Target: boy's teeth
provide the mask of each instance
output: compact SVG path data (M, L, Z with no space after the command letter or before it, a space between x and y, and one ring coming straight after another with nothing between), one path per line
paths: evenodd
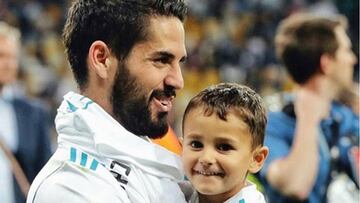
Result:
M218 175L218 173L210 172L204 172L198 171L196 172L202 175L210 176L214 175Z

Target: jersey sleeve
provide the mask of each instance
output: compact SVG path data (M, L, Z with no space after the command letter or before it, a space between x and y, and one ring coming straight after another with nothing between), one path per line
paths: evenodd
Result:
M125 190L118 185L114 185L113 183L109 183L107 179L101 176L98 176L96 172L82 168L69 162L65 162L59 168L44 179L30 199L27 200L27 203L46 203L50 202L54 203L67 202L72 202L85 203L89 202L93 203L110 202L131 203L130 202Z

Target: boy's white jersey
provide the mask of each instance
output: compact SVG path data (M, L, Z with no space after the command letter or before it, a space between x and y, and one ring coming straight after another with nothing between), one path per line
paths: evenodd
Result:
M260 192L256 189L256 185L250 182L246 182L249 184L247 186L243 188L236 194L230 198L225 201L224 203L266 203L265 199L262 193ZM189 202L190 203L199 203L198 193L194 192Z

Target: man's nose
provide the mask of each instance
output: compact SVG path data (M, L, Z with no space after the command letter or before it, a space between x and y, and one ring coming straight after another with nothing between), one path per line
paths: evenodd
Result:
M181 70L181 67L179 63L178 63L171 67L171 68L168 73L167 77L165 79L165 83L166 85L174 87L176 89L182 89L184 86L184 82Z
M358 61L358 60L354 52L350 52L352 53L353 65L355 65Z

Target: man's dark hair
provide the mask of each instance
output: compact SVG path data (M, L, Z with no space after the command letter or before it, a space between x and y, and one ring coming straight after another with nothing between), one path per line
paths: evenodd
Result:
M222 83L208 87L203 90L192 99L186 107L182 122L183 130L184 132L184 124L187 116L193 109L202 108L204 116L210 116L215 113L221 120L227 121L227 114L233 114L236 116L248 125L248 129L252 136L252 149L254 149L258 146L262 146L264 141L264 133L267 121L266 110L265 106L260 96L253 90L248 87L234 83Z
M335 57L335 53L339 46L335 31L336 26L342 26L346 29L346 24L345 20L339 16L338 18L328 18L312 16L308 14L299 14L290 17L281 22L276 34L275 41L278 57L281 59L289 73L296 83L303 84L309 80L314 74L320 71L320 59L323 54L328 54Z
M135 44L147 39L148 26L150 23L150 17L155 16L170 16L176 17L183 22L187 11L187 8L183 0L75 0L69 10L68 16L63 33L64 42L69 62L78 85L81 89L86 86L88 78L87 62L86 61L89 49L93 41L100 40L107 44L111 50L119 60L124 60L130 52Z

